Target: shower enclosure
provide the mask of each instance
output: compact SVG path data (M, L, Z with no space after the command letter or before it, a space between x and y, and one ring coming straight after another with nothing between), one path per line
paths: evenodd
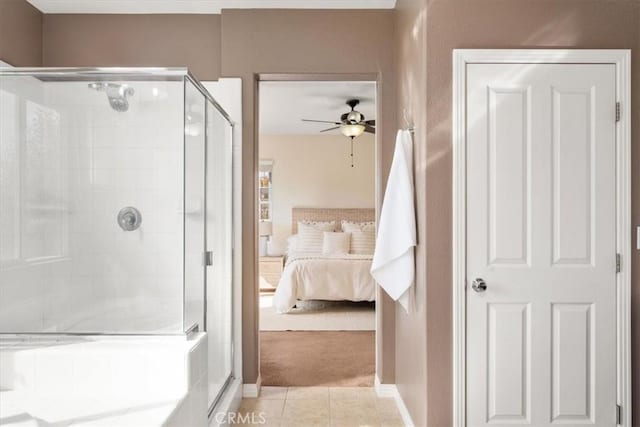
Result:
M232 374L232 121L202 85L185 69L127 68L81 69L4 68L0 70L0 334L56 335L187 335L193 331L208 332L209 401L212 406Z

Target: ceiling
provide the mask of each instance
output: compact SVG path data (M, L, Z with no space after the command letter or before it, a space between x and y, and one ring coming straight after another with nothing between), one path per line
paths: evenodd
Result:
M395 7L395 0L351 0L347 1L341 0L27 0L42 12L47 13L120 13L124 14L143 13L193 13L212 14L219 13L223 9L391 9Z
M319 131L332 126L331 124L302 122L302 118L316 120L339 121L340 115L351 110L345 103L349 99L356 98L362 100L356 109L365 115L365 119L375 119L375 100L376 86L375 82L366 82L350 81L344 82L326 81L300 82L261 82L259 91L260 129L260 134L319 134ZM340 134L338 129L328 134Z

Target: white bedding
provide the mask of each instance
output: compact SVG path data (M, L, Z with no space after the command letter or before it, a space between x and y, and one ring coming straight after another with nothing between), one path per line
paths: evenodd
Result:
M290 311L295 305L297 300L324 300L375 301L375 282L370 273L372 255L349 254L335 255L327 255L304 253L297 252L289 255L280 281L274 294L273 305L277 312L282 313Z

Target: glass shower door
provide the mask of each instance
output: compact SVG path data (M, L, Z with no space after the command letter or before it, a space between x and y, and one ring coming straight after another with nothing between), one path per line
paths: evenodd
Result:
M208 335L208 401L210 409L214 406L232 375L233 352L232 319L232 286L233 239L232 224L232 127L211 102L207 102L206 165L207 249L210 253L206 276L206 328Z

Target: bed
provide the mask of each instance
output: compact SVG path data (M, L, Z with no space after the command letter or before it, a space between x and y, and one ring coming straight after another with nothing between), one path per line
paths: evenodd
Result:
M274 296L273 304L277 312L285 313L291 310L299 300L360 301L374 301L376 285L370 271L373 254L361 253L323 254L319 251L310 252L293 249L287 253L285 267ZM298 222L327 222L334 221L339 229L343 220L355 223L375 222L375 209L292 208L292 235L298 235Z

